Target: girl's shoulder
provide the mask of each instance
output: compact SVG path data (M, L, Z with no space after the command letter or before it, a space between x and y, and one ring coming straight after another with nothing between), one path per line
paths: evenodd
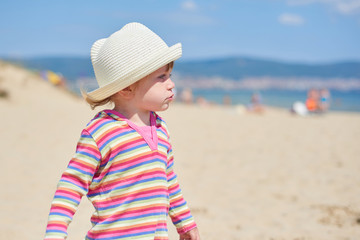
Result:
M118 117L105 110L98 112L88 123L85 128L89 133L100 130L101 129L106 129L115 127L119 127L127 125L125 120Z

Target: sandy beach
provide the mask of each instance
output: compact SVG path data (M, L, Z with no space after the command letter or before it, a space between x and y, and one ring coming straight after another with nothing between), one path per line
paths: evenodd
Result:
M320 116L300 117L291 115L287 110L269 108L261 115L246 113L234 107L213 106L207 107L174 103L169 110L160 114L167 122L170 129L175 155L175 168L185 197L198 224L202 239L283 240L351 240L360 239L360 207L359 203L360 189L360 113L333 112ZM99 109L92 111L82 99L44 81L35 74L20 68L0 62L0 88L5 94L0 98L1 132L0 147L0 158L2 165L0 210L2 214L0 221L0 239L18 239L37 240L43 238L51 201L58 181L74 152L76 143L84 126ZM69 240L83 239L90 226L90 217L94 209L84 197L69 229ZM178 239L173 227L169 225L170 239Z

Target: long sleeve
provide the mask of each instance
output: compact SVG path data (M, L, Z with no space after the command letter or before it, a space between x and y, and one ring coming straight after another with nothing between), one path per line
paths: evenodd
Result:
M90 134L85 130L83 130L77 145L76 152L74 156L69 163L58 184L51 206L45 237L46 240L53 239L66 239L67 235L67 229L77 209L82 197L87 194L94 175L98 168L101 159L101 155L95 142Z
M177 176L173 169L174 160L172 148L171 147L168 153L167 174L168 188L170 201L170 205L169 214L179 234L187 232L196 227L196 224L192 215L191 214L186 202L183 197L180 187L177 180Z

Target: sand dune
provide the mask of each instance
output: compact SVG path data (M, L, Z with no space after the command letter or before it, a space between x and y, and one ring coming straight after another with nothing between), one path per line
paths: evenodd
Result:
M197 221L203 239L250 239L303 240L360 239L360 208L359 204L360 188L360 114L342 113L330 113L326 115L306 118L293 116L284 110L268 109L263 115L241 114L231 107L203 107L175 103L167 112L161 113L168 123L172 136L176 160L175 167L185 196ZM39 79L34 73L0 62L0 90L7 93L7 97L0 97L0 119L1 144L0 159L2 163L0 210L2 214L0 221L0 239L43 239L49 208L56 185L75 149L75 145L81 130L95 113L80 99ZM90 225L89 218L93 209L84 198L69 230L69 240L83 239ZM177 239L175 231L170 227L170 239Z

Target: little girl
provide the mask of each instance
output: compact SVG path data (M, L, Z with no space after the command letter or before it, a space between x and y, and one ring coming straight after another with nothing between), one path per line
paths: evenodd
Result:
M169 214L180 235L180 239L200 239L196 225L184 199L177 181L177 177L173 170L173 154L166 123L154 112L166 110L174 97L172 90L174 85L170 78L173 62L181 56L182 50L179 43L169 47L159 36L140 23L129 23L109 37L95 42L91 50L91 59L99 88L89 93L84 93L85 100L94 108L110 102L114 103L114 109L101 111L88 124L83 130L74 155L60 180L51 206L45 239L66 239L68 227L83 195L87 195L95 208L91 221L93 226L88 232L85 239L145 239L168 239L166 219Z

